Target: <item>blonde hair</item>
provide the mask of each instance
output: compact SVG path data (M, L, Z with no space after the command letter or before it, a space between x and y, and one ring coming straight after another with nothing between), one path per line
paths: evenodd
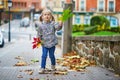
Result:
M43 19L42 20L43 13L50 13L50 14L52 18L52 19L50 20L55 21L54 17L52 13L49 9L48 10L47 8L43 10L39 19L42 23Z

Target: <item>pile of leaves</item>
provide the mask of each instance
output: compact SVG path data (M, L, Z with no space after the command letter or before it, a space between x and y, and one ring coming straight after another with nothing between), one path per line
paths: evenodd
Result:
M95 66L96 64L97 63L93 60L89 60L89 59L85 57L81 57L75 52L71 52L66 54L65 55L64 53L63 58L61 58L57 59L57 63L62 66L64 66L68 68L68 70L82 71L85 71L86 67L89 66Z

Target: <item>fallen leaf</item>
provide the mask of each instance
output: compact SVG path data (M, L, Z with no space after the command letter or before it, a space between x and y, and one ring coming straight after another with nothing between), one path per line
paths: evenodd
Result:
M116 77L120 77L120 75L118 74L113 75Z
M39 59L35 58L30 61L34 62L32 63L39 62Z
M37 78L29 78L29 80L40 80Z
M20 56L16 56L18 57L15 57L15 59L22 60L24 58Z
M17 78L23 78L23 76L21 75L17 75Z
M30 75L32 75L34 71L30 69L28 70L23 71Z
M54 75L67 75L68 72L66 71L56 71L55 70Z
M35 80L33 78L29 78L29 80Z
M19 61L13 66L27 66L27 63L24 61Z

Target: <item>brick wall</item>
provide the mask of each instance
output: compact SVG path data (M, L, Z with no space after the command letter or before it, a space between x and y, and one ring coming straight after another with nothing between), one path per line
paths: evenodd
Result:
M112 36L110 37L74 37L72 41L72 46L73 50L77 51L80 56L84 56L90 58L88 59L92 59L96 60L97 64L97 65L105 67L111 70L116 71L114 72L120 75L120 36Z
M116 0L116 12L120 12L120 0Z

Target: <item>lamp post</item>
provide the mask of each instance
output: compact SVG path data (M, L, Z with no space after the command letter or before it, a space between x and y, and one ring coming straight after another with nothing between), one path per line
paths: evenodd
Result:
M8 31L9 29L8 34L8 41L10 42L11 41L11 37L10 26L10 9L12 6L12 0L8 0L8 7L9 19L9 27Z

